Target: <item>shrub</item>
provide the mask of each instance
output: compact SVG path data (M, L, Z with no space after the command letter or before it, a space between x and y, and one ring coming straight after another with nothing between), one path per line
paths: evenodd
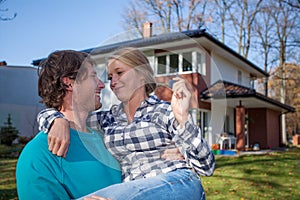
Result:
M12 120L10 114L8 114L7 122L4 123L4 126L1 127L0 136L0 144L4 144L10 146L12 145L13 141L17 138L18 138L19 131L13 126L12 125Z

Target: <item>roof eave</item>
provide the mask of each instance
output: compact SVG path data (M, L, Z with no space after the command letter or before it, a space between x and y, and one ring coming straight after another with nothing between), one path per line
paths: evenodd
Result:
M204 37L208 39L210 41L239 59L243 62L250 66L257 71L265 76L269 76L269 74L260 68L255 65L251 62L221 42L205 31L205 29L199 29L195 30L190 30L181 32L169 33L159 35L155 35L151 37L147 38L143 38L126 41L93 48L82 50L82 52L90 53L92 55L107 53L108 53L115 50L115 49L127 46L133 46L139 48L169 42L187 39L190 38L199 38ZM46 59L44 57L43 59L33 60L32 64L36 66L38 66L42 60Z
M285 113L292 113L296 112L295 108L291 106L287 105L277 101L265 96L258 93L256 93L254 94L236 95L226 95L226 97L223 95L217 95L206 97L202 97L203 100L223 99L230 99L247 98L256 98L271 104L284 110L285 110Z

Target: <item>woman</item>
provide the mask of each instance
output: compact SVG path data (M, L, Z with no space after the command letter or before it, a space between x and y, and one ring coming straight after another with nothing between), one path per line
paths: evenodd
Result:
M202 138L200 129L192 121L188 113L189 103L191 96L187 83L182 79L176 77L177 82L173 86L172 104L160 100L154 95L150 95L155 89L156 85L152 69L147 58L142 52L137 49L128 47L116 51L108 60L108 75L111 89L122 103L120 105L114 106L108 111L97 112L91 115L89 121L92 128L96 127L104 131L104 138L105 144L114 157L119 161L122 169L122 177L125 182L136 180L140 181L146 185L147 181L157 181L161 183L168 183L160 188L159 192L151 191L152 199L156 193L171 195L164 199L174 198L181 199L205 199L205 194L198 176L190 169L194 169L199 175L209 176L212 175L215 167L215 162L214 157L206 141ZM161 157L162 152L167 149L177 147L184 156L186 160L166 160ZM48 119L46 124L51 124L55 117L51 118L53 110L47 110L40 113L39 119ZM49 135L52 148L59 149L52 144L57 142L56 136ZM191 184L187 188L183 185L187 183ZM52 126L57 128L59 124L55 123ZM103 196L101 192L95 194ZM151 188L151 185L144 188ZM176 185L172 183L176 180ZM159 199L164 198L159 195Z

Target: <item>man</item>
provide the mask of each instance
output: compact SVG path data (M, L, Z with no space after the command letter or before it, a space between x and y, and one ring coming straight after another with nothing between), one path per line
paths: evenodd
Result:
M89 113L101 107L100 98L101 91L105 86L97 77L94 67L95 63L87 54L70 50L53 52L42 64L39 71L40 75L38 83L38 90L44 104L48 107L56 108L67 118L70 123L71 140L68 153L65 158L59 157L52 154L48 149L47 134L43 132L38 133L35 138L26 145L19 158L16 169L17 188L19 199L69 199L78 198L97 190L113 184L121 182L121 175L118 163L105 148L100 134L86 127L86 119Z

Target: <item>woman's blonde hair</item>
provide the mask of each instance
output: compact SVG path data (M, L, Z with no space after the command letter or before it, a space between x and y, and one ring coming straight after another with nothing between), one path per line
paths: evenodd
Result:
M154 77L154 73L149 61L145 54L143 52L136 48L130 47L125 47L123 48L117 49L109 58L108 56L108 60L114 59L119 61L133 68L145 78L145 90L147 95L149 96L149 94L153 92L156 88L156 81Z

